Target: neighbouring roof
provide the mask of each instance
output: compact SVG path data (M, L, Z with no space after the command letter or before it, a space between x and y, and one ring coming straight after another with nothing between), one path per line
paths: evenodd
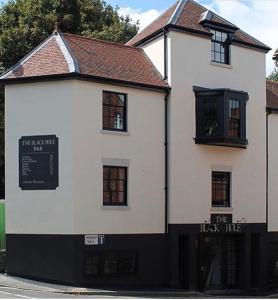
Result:
M137 46L143 43L149 39L161 33L164 29L171 28L176 28L182 30L207 36L212 36L208 29L202 25L206 20L216 25L218 25L231 29L235 30L233 42L238 44L252 47L267 51L271 50L268 46L262 43L241 30L231 23L192 0L180 0L171 7L158 18L128 42L126 45Z
M278 110L278 82L272 81L267 81L266 86L266 94L267 104L267 108L271 109Z
M146 55L142 49L111 42L94 39L76 35L56 32L52 35L0 78L0 81L12 81L22 79L54 76L56 77L65 75L72 76L81 76L94 79L109 81L125 84L138 85L154 88L167 89L169 86Z

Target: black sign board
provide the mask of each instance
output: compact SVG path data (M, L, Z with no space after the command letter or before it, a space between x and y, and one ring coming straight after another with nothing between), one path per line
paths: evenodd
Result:
M201 224L200 227L200 232L205 233L239 233L243 231L243 225L245 224L239 223L232 223L232 214L211 214L211 218L210 223Z
M22 190L55 190L58 186L58 138L54 135L45 135L43 136L23 136L19 141L19 185Z

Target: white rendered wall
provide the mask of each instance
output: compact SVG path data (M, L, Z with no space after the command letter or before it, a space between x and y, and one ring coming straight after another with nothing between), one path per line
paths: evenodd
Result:
M7 233L50 234L90 234L163 233L164 227L164 93L153 92L136 89L105 85L89 82L73 81L66 81L12 85L6 86L6 165ZM59 187L54 191L22 191L18 185L18 141L21 136L32 135L46 135L55 134L59 139ZM102 171L103 161L108 160L129 163L128 208L102 208L103 175ZM103 90L123 92L128 94L128 134L102 133L102 94Z
M74 129L76 147L75 148L75 163L76 167L75 178L75 183L78 188L75 195L75 213L76 231L83 233L117 234L124 233L163 233L164 229L164 108L164 93L153 92L135 89L104 85L82 81L75 81L75 97L79 100L75 102L75 124L79 124ZM129 160L128 208L107 208L102 206L102 162L106 159ZM126 93L128 94L128 135L102 133L102 90Z
M249 223L262 223L266 222L265 195L265 170L266 166L265 153L265 107L266 103L265 80L265 53L237 46L231 46L231 67L211 64L210 50L211 46L210 39L202 38L187 34L170 31L169 38L171 60L169 64L169 80L172 88L170 110L170 223L202 223L210 219L210 213L232 213L234 222L244 219ZM195 133L195 95L193 91L193 85L208 88L229 88L248 92L250 98L247 105L247 136L249 143L247 149L243 149L202 145L196 145L194 141ZM211 209L211 171L232 171L232 189L231 193L232 209Z
M164 37L163 35L142 46L143 49L147 55L156 67L159 72L160 72L163 77L164 75Z
M5 146L6 160L6 232L10 234L23 233L29 234L44 233L73 233L74 229L74 180L73 147L74 143L72 133L74 125L72 121L73 117L73 85L71 81L57 82L52 81L48 83L41 83L10 85L6 85L5 114L5 119L6 141ZM23 191L19 186L19 166L18 143L19 139L23 136L36 135L50 135L55 134L59 139L59 186L56 190L40 191Z
M278 114L272 114L268 116L269 123L268 121L269 143L268 141L269 149L269 179L268 200L268 231L278 231L278 140L277 136L278 120Z

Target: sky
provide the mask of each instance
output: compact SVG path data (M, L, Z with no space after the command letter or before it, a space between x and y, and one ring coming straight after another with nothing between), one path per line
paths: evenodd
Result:
M273 49L267 54L266 67L266 72L268 76L274 69L274 63L272 59L273 53L278 47L278 0L195 0L209 9L217 13L222 17L237 25L238 27L267 45ZM124 15L129 14L132 19L140 21L140 31L176 1L174 0L142 0L138 1L130 0L108 0L106 1L114 6L118 5L120 8L120 13Z

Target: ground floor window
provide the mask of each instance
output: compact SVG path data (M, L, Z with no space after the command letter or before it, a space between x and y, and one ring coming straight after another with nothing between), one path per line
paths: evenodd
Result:
M120 275L127 274L132 274L136 272L137 258L137 254L133 251L109 251L99 252L89 251L91 252L86 252L85 257L85 276L98 276L105 275L122 274Z

